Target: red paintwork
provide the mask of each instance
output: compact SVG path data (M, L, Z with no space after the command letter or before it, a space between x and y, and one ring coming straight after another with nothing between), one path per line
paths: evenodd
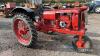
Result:
M43 19L48 20L54 20L56 18L55 13L57 12L53 11L44 11L43 15Z
M82 39L82 38L85 34L85 21L84 10L85 10L88 8L84 6L81 7L70 8L58 10L57 9L55 10L48 10L47 12L47 10L43 12L43 14L41 18L41 21L37 22L38 26L37 25L37 29L39 29L39 31L46 32L50 31L57 32L65 34L68 34L79 35L79 39L77 43L76 44L78 48L83 48L85 47L81 45L84 43ZM59 25L60 21L62 21L66 22L67 26L65 28L61 28ZM60 15L63 13L67 13L69 15ZM79 26L79 18L80 19L81 23L80 21L80 28ZM79 14L81 10L81 15L80 15ZM78 17L80 16L81 17L80 18Z
M15 34L17 35L18 41L26 45L29 44L30 40L32 37L29 31L29 29L26 23L21 20L22 19L17 19L16 21L15 19L14 26ZM26 38L23 36L27 35Z

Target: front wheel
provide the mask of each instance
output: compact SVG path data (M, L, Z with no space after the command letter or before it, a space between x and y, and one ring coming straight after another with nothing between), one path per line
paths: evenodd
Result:
M13 21L13 30L16 36L19 43L27 47L32 47L36 44L37 40L37 33L34 25L33 24L32 20L26 15L21 13L16 13L18 14L15 14Z
M83 39L83 43L79 43L77 46L78 39L79 41L79 36L75 36L72 42L72 45L74 49L78 52L87 53L87 52L91 52L92 50L92 46L93 48L92 43L92 42L88 36L83 36L82 41ZM78 47L79 44L81 44L81 48Z

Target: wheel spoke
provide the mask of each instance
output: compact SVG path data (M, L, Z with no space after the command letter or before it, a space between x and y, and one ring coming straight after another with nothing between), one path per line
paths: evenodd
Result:
M18 26L18 30L22 30L22 31L27 33L29 30L29 29L27 25L24 21L19 21Z

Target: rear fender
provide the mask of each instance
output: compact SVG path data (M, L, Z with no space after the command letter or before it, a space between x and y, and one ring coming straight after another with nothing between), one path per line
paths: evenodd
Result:
M21 13L23 13L30 17L30 19L35 20L35 15L33 10L29 8L18 7L20 8L16 8L11 11L12 14Z

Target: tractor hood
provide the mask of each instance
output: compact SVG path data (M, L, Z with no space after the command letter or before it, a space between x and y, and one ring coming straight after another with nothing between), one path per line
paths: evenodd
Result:
M47 20L54 20L56 18L57 14L68 13L73 13L78 14L79 12L79 10L75 9L63 9L59 10L47 10L43 12L43 18Z

